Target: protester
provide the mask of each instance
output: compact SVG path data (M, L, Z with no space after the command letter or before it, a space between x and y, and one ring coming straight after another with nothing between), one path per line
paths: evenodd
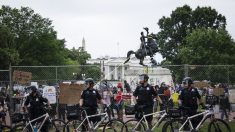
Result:
M117 106L113 108L116 109L117 113L118 119L123 120L123 102L124 104L122 96L123 92L122 84L120 83L118 83L117 87L118 89L117 94L114 95L115 102L115 106Z
M126 80L124 80L124 88L125 88L127 93L131 93L131 89L129 83L128 84Z

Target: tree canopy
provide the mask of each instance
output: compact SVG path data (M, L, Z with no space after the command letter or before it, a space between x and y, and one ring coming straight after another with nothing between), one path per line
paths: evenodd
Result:
M90 58L90 54L88 53L74 48L70 50L65 47L65 39L57 39L57 33L54 29L53 24L52 26L52 21L47 18L44 18L40 15L36 13L31 9L27 7L21 7L20 9L14 8L7 6L2 6L0 9L0 61L2 62L0 65L1 69L8 68L9 64L16 65L55 65L78 64L85 64L87 59Z
M166 59L165 63L166 62L173 64L226 64L235 64L230 60L234 60L234 43L231 37L226 30L226 18L215 10L210 7L198 7L194 10L187 5L185 5L177 8L171 13L170 17L163 16L158 23L160 30L157 35L159 45L162 51L161 52L162 56ZM225 60L233 56L233 59ZM219 56L220 59L215 58ZM224 49L221 47L227 47ZM216 52L218 54L215 56Z
M219 30L212 29L200 28L195 30L191 33L192 34L187 35L185 39L186 46L182 46L180 49L178 56L182 59L182 63L186 64L197 64L201 65L220 64L234 64L235 60L235 43L232 41L231 37L226 30L222 29L217 29Z

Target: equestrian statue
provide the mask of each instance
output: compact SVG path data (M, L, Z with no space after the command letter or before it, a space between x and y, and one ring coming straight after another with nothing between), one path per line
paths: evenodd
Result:
M146 37L143 32L141 32L141 36L140 38L141 42L140 47L137 51L130 50L127 54L127 59L124 63L124 64L128 62L129 61L132 54L135 54L135 57L140 60L139 64L145 66L146 66L143 62L145 57L148 56L150 56L152 65L154 66L158 64L157 63L155 59L153 57L155 54L156 53L160 51L158 48L156 41L156 35L152 33L150 35L148 29L147 27L143 29L147 32L147 33Z

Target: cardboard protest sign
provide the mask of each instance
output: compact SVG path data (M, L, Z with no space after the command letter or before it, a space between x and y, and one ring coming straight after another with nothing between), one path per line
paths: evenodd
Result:
M81 93L84 88L84 85L82 84L60 84L59 87L60 88L59 101L60 104L78 104L80 99Z
M229 101L231 104L235 103L235 89L231 89L230 91L229 89Z
M209 87L209 84L207 82L201 81L197 81L195 82L194 83L194 87L200 88L204 88L207 87L205 88Z
M22 85L26 84L30 83L30 82L32 78L32 73L31 72L27 72L15 70L13 73L13 81L19 83L20 84L24 84Z
M215 89L214 87L213 94L213 95L217 96L224 95L224 89L222 88L216 87Z
M55 104L56 102L56 90L54 86L47 86L43 88L43 96L48 99L48 100L50 103L51 104Z

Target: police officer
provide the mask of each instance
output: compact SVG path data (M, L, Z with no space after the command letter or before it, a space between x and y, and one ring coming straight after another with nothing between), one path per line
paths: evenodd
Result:
M31 93L26 97L26 100L24 104L24 111L27 112L27 107L29 105L30 105L29 109L28 110L29 110L30 120L32 120L36 118L41 116L41 115L45 114L44 105L44 103L47 103L49 109L50 108L51 108L49 101L45 98L38 92L36 87L34 86L29 86L31 87L27 87L31 89ZM47 121L46 123L45 121L43 128L42 126L41 131L46 132L48 131Z
M139 106L142 106L144 114L149 114L153 112L154 97L155 98L161 103L163 103L162 102L154 88L149 83L148 85L148 80L149 78L147 74L141 74L139 77L139 81L140 85L137 86L133 94L134 98L135 101L136 99L136 108L138 109ZM152 116L148 116L147 118L148 124L151 129L152 126ZM140 115L139 114L138 111L135 117L138 119L142 118L138 116Z
M184 107L187 112L188 115L189 113L189 116L195 115L197 113L198 105L198 100L200 104L203 105L200 94L199 93L197 89L193 87L193 81L190 77L186 77L184 78L182 84L183 82L184 89L181 90L179 94L179 105ZM194 122L192 119L193 126L197 125L194 119Z
M81 107L85 107L86 109L87 115L95 115L97 113L97 109L98 105L97 102L104 104L100 94L99 95L98 91L93 88L94 86L94 80L91 78L87 78L85 81L85 83L87 88L84 90L83 91L81 95L80 104ZM90 120L91 121L94 123L98 120L97 117L91 117ZM83 132L85 128L83 126Z

